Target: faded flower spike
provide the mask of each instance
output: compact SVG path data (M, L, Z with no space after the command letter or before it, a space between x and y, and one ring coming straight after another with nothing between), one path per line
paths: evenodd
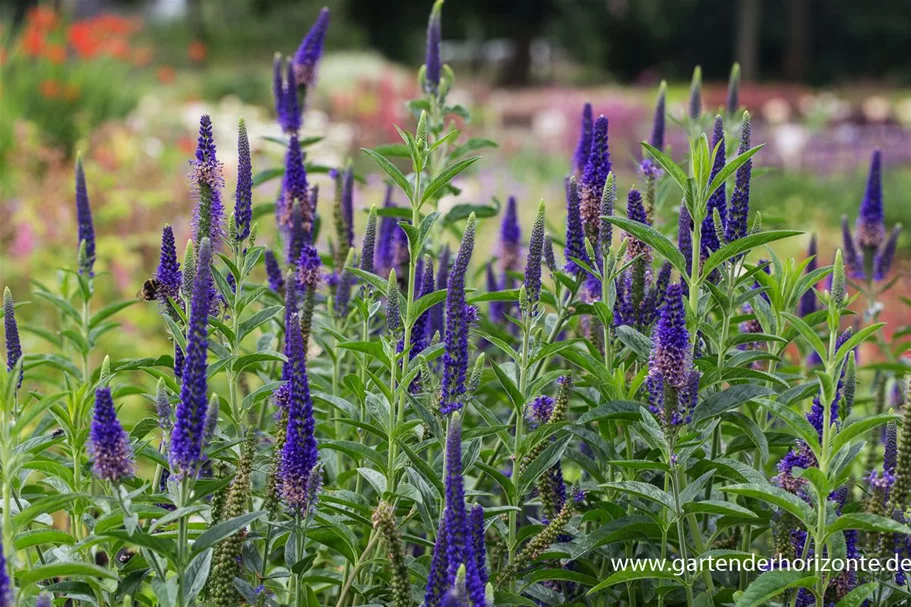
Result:
M442 63L440 54L441 34L441 15L443 0L437 0L434 4L428 22L426 40L426 52L424 76L424 86L427 93L435 95L439 89Z
M222 172L222 164L217 160L211 118L207 115L203 115L200 120L198 143L194 159L190 162L192 169L191 180L197 202L193 219L193 241L200 244L202 238L209 238L213 247L217 247L218 240L224 235L223 220L224 211L221 196L221 189L224 184Z
M462 397L466 390L467 371L469 363L468 339L471 320L474 315L472 307L465 302L465 279L474 246L476 218L473 212L467 222L460 248L447 283L445 346L443 361L442 397L440 410L444 415L458 410L463 406Z
M393 506L389 502L384 501L379 504L373 515L373 522L374 528L378 529L386 545L387 555L391 576L390 591L393 607L410 607L412 603L409 571L407 567L401 535Z
M577 177L581 177L582 172L587 164L592 141L593 125L593 113L591 103L586 103L583 108L581 123L580 134L576 150L573 159L573 172Z
M199 246L199 254L188 321L187 350L183 369L180 399L176 412L176 421L171 434L169 458L172 472L176 478L192 477L204 460L203 450L205 422L208 402L207 393L208 316L211 305L212 292L211 287L212 246L209 238L203 238Z
M319 15L308 33L302 41L294 56L293 61L294 72L297 86L311 88L315 85L318 73L319 63L323 53L324 42L330 19L330 11L328 7L324 7L320 11Z
M585 237L594 243L598 241L599 215L603 190L608 175L611 171L611 164L608 143L608 119L602 115L595 120L593 128L591 148L582 175L580 183L580 212L584 228Z
M653 336L654 346L650 354L647 384L650 397L651 409L668 427L688 423L697 398L700 374L693 367L683 302L682 288L680 284L671 284L667 290L663 307Z
M15 315L15 308L10 289L6 286L3 296L4 326L7 358L6 363L7 371L12 371L22 356L22 351L18 327ZM23 371L20 367L19 376L16 381L16 387L17 391L21 387L23 379Z
M93 420L89 435L93 460L93 469L95 475L98 479L116 483L133 474L133 461L128 442L128 437L117 417L109 387L103 387L96 390Z
M236 231L235 239L239 242L244 241L250 234L252 215L252 168L250 148L245 123L241 117L238 127L238 155L237 180L235 194L235 206L233 219Z
M89 277L94 276L93 268L95 261L95 235L90 204L87 189L81 153L76 160L75 188L76 208L78 231L78 237L77 248L79 252L79 272Z

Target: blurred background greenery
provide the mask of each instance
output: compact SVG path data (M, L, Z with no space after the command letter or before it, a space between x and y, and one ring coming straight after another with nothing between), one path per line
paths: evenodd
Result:
M211 113L226 174L226 202L233 196L237 117L245 116L253 146L255 172L279 166L283 150L265 138L279 135L271 100L271 63L274 52L292 54L323 4L332 10L327 49L305 119L304 135L324 137L307 154L318 163L335 167L352 157L363 174L374 171L357 150L397 140L393 124L410 124L404 102L418 93L414 70L421 63L430 0L15 0L2 0L0 10L0 284L10 285L19 300L28 300L29 281L55 282L58 268L74 266L76 250L72 174L74 153L83 151L98 236L98 288L104 301L132 297L155 269L161 225L172 223L179 240L188 238L191 203L186 178L200 113ZM450 0L444 8L443 55L459 77L451 99L472 109L472 124L459 125L473 136L489 137L501 144L460 180L461 200L479 202L515 195L524 206L523 222L530 227L535 202L543 198L555 211L562 206L562 182L577 135L579 113L585 100L610 119L611 155L623 188L635 183L639 140L648 137L657 82L669 80L669 114L682 116L692 67L702 64L707 113L724 103L727 74L734 60L743 66L741 102L754 116L754 143L768 144L758 158L752 200L767 226L788 226L820 234L822 261L828 261L839 242L838 219L859 204L870 151L877 146L884 148L886 221L911 225L911 130L911 63L907 62L906 0L859 3L846 0ZM155 305L136 306L126 312L124 330L107 338L127 357L155 344L166 352ZM361 211L382 200L383 186L374 173L358 191L355 204ZM21 309L26 322L52 323L37 302ZM682 161L686 138L670 123L671 152ZM480 246L494 247L497 220L486 220ZM275 180L256 189L256 203L274 201ZM277 244L268 214L261 220L261 242ZM809 237L784 245L779 251L800 257ZM907 237L895 271L907 274ZM555 233L562 231L562 213L553 212ZM327 180L321 206L332 204Z

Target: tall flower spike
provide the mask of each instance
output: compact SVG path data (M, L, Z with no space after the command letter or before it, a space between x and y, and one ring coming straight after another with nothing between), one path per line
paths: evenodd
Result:
M447 283L445 342L443 365L442 393L440 410L444 415L461 409L463 405L462 398L466 390L466 378L469 361L468 336L473 308L466 303L465 294L465 278L471 258L474 246L476 223L475 216L473 212L467 221L460 248Z
M77 248L80 252L79 267L79 272L90 277L94 276L93 269L95 261L95 236L91 210L87 189L81 153L76 160L75 188L76 210L78 229L78 237Z
M437 0L434 4L428 22L426 40L425 75L425 89L428 94L435 95L439 89L441 73L441 58L440 54L441 36L441 15L443 0Z
M573 159L573 172L577 177L581 177L582 172L587 163L591 147L593 126L593 113L591 103L586 103L583 108L581 123L580 134L576 150Z
M734 116L739 108L739 93L741 78L741 72L739 63L735 62L732 66L729 78L726 103L726 112L728 116Z
M175 240L171 226L165 225L162 231L159 266L156 273L156 277L159 283L158 290L159 299L163 305L168 304L168 298L176 300L179 296L183 278L180 269L180 265L177 258L176 245Z
M169 432L173 425L172 414L172 409L168 392L162 377L158 382L156 389L156 414L158 419L159 427L165 432Z
M612 224L604 218L613 216L616 199L616 182L613 172L609 173L603 190L600 210L601 222L599 232L600 246L598 247L604 256L610 249L612 242Z
M686 328L686 317L683 305L683 292L680 284L671 284L667 290L664 304L653 337L654 344L650 356L647 383L649 389L652 412L660 416L667 425L676 425L686 422L691 410L694 375L696 385L698 389L698 372L692 370L692 361L690 351L689 334Z
M286 329L286 354L291 365L287 384L288 410L288 419L280 469L281 484L284 501L292 512L303 514L316 505L313 502L313 486L320 481L313 472L318 460L318 453L315 435L315 423L306 367L306 354L304 349L299 317L294 313Z
M865 256L871 251L876 252L885 240L885 233L882 187L881 179L882 165L881 151L877 148L873 151L868 179L865 194L860 206L858 217L856 221L856 237L858 246L862 249Z
M404 549L398 523L396 519L394 507L388 502L382 501L373 514L373 525L380 533L387 547L387 556L390 572L390 591L393 607L410 607L413 603L411 599L411 590L409 580L409 572L406 564Z
M693 222L685 203L683 201L680 206L678 221L678 248L684 256L688 273L692 271L692 260L693 256L692 245L692 238Z
M593 243L597 242L597 235L600 223L599 216L602 193L608 175L611 171L611 166L608 142L608 119L602 115L596 119L593 128L591 149L581 178L580 189L581 204L580 212L584 228L584 234Z
M211 118L207 115L203 115L200 120L198 143L194 159L190 163L192 168L191 179L197 201L193 221L193 240L199 244L202 238L209 238L212 247L217 247L218 240L223 234L222 220L224 211L221 196L221 189L224 184L222 172L222 164L217 160Z
M360 262L360 269L366 272L373 273L375 268L374 264L375 260L375 254L377 230L377 216L376 207L372 206L369 213L362 248Z
M98 479L116 483L131 475L133 471L133 462L128 443L128 437L118 420L109 387L97 388L96 393L93 418L89 436L90 440L94 474Z
M286 237L293 228L293 214L295 204L302 204L301 225L308 241L312 229L315 200L310 200L311 196L302 151L296 134L291 134L285 157L285 171L283 177L280 195L276 207L277 221L281 230Z
M734 190L731 197L729 211L725 225L725 239L730 242L747 236L752 165L752 158L737 169ZM740 141L738 154L742 154L749 150L751 145L751 118L749 112L744 112L742 119ZM716 192L721 191L723 196L724 184Z
M518 217L516 197L510 196L507 203L500 230L500 261L504 272L513 271L519 271L519 261L521 254L522 235Z
M659 88L655 109L653 123L653 127L650 139L650 144L657 149L663 151L664 147L666 118L666 94L667 86L666 81L662 81Z
M273 251L271 249L267 249L264 254L264 260L268 282L270 289L276 293L282 294L284 287L284 280L281 269Z
M192 299L196 272L196 247L192 240L188 240L186 245L183 263L181 290L181 295L184 301L185 306L185 310L189 311L189 305Z
M707 204L707 215L702 224L702 255L707 258L710 254L719 249L722 245L717 235L714 223L714 213L717 208L722 225L726 223L727 210L725 184L721 185L710 197ZM723 120L720 115L715 117L712 144L712 148L715 152L715 160L711 172L710 179L714 179L726 164Z
M205 421L207 410L207 378L208 316L211 305L212 292L210 288L211 280L212 245L208 238L204 238L200 243L188 323L187 350L183 369L180 399L176 412L176 420L171 436L169 458L173 474L177 478L193 477L204 459L202 450L203 446Z
M430 326L430 311L425 311L415 320L412 329L412 350L410 356L412 359L425 349L429 344L430 336L429 332ZM432 293L436 290L434 276L434 268L432 258L425 254L420 285L420 289L418 293L418 299Z
M328 7L323 7L320 12L315 22L301 43L294 56L293 63L297 86L311 88L315 85L318 73L318 66L323 53L324 42L330 19L330 11Z
M438 265L436 279L436 285L440 288L445 288L448 284L450 269L450 252L449 245L445 244L441 250L438 257ZM443 301L434 305L430 311L430 324L429 333L432 337L438 331L441 335L445 330L444 322L445 320L445 306Z
M336 233L336 271L340 270L344 263L353 244L354 237L353 216L353 181L354 175L353 168L349 165L342 172L337 172L335 180L336 184L336 192L334 214Z
M394 217L387 216L383 216L379 223L378 238L378 243L375 254L375 264L376 272L380 275L387 275L389 270L394 268L396 232L402 230L398 226ZM386 189L383 206L384 210L396 207L392 199L393 188L393 184L387 184Z
M386 326L388 335L394 342L399 340L401 330L401 319L398 284L394 268L389 273L386 290Z
M801 298L799 308L799 316L804 317L816 311L816 295L812 287L804 293ZM808 275L817 269L817 245L816 234L812 235L808 249L808 257L810 260L805 268Z
M480 583L486 586L488 579L488 573L486 563L485 526L484 521L484 508L479 504L475 504L470 511L470 523L472 538L473 550L477 565L476 566Z
M486 288L488 293L493 293L501 290L503 287L499 282L495 271L493 261L488 261L486 265ZM491 301L489 305L489 320L493 323L499 323L503 321L504 307L503 302L499 301Z
M883 470L891 475L895 474L897 459L897 423L893 420L888 423L886 427L886 437L884 449Z
M898 241L901 231L901 224L897 224L893 228L887 240L875 256L873 264L873 274L874 280L884 280L888 274L895 256Z
M236 227L236 239L239 243L249 238L252 218L252 166L249 142L244 119L240 118L238 126L238 155L237 178L235 196L234 223Z
M702 112L702 73L701 66L696 66L693 73L690 90L688 113L690 119L694 121L698 120L701 116Z
M580 200L578 183L574 177L570 177L565 180L565 188L567 204L567 218L565 248L564 253L566 258L565 271L571 273L576 273L581 270L572 259L573 258L588 262L584 241L585 238L582 219L580 212Z
M546 206L543 199L539 204L535 222L531 233L525 269L525 283L526 294L529 304L529 314L535 315L537 303L540 299L543 251L546 225Z
M864 279L865 275L865 271L855 245L855 241L849 225L847 216L843 214L841 223L843 240L842 254L845 265L849 275L857 279Z
M3 297L4 323L6 350L7 358L6 362L7 371L12 371L22 356L22 352L20 338L15 313L14 303L12 297L10 289L5 287ZM20 389L23 379L23 372L21 368L17 380L16 389Z

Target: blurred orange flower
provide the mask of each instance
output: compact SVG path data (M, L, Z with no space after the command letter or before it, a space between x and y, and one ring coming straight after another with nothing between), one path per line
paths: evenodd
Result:
M151 63L154 55L151 47L147 46L143 46L135 49L132 58L133 63L138 67L145 67Z
M203 42L197 40L190 43L187 50L189 59L194 62L199 63L203 62L206 58L207 54L207 48Z
M27 16L29 23L40 29L47 30L53 29L57 23L57 15L53 10L44 6L38 6L31 9Z
M43 53L45 46L45 37L43 32L37 28L29 26L24 32L22 38L22 48L25 54L31 57L38 57Z
M62 44L51 43L53 44L48 44L45 50L45 55L50 62L59 65L65 62L66 58L66 51Z
M71 25L67 34L67 38L69 43L76 51L80 58L87 59L94 57L98 52L100 45L99 40L97 40L92 29L92 24L88 21L79 21Z
M175 79L176 73L173 67L168 65L164 65L157 69L156 74L158 81L163 84L171 84Z
M39 89L40 94L46 98L53 99L60 95L61 89L60 84L54 80L49 79L41 82Z
M112 57L123 60L129 59L130 53L130 49L126 40L120 37L116 37L108 41L104 46L106 53Z

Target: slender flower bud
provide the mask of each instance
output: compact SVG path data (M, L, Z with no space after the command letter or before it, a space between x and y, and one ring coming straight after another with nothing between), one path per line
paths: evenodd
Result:
M694 70L691 83L688 110L688 115L691 120L696 121L701 117L702 111L702 73L701 66L696 66Z
M601 252L605 256L610 249L612 242L612 224L603 218L613 216L616 199L616 181L613 172L609 172L602 193L600 211L599 246L597 247Z
M203 115L200 120L198 143L194 159L189 162L193 170L190 175L197 203L193 219L193 239L198 245L202 238L209 238L213 247L217 247L218 239L224 235L223 220L223 206L221 198L221 189L224 184L222 172L222 164L217 160L211 118L207 115Z
M218 425L220 401L217 394L213 394L210 398L206 415L204 434L204 447L207 451L211 445L215 435Z
M840 309L844 303L846 298L845 273L845 266L842 257L842 253L840 249L835 252L835 260L833 266L831 290L831 297L835 306Z
M95 476L99 479L115 483L119 482L133 473L133 460L128 443L128 437L117 417L109 387L103 387L96 390L94 413L89 436L93 460L93 468Z
M812 287L804 293L801 297L799 308L799 316L804 317L816 311L816 295ZM808 255L809 261L806 267L806 271L809 275L817 269L817 241L814 233L811 238L808 250Z
M12 371L22 356L22 352L20 339L17 322L15 316L15 309L10 289L5 287L3 297L4 325L7 360L7 371ZM24 374L20 367L19 376L17 379L16 387L17 391L21 386Z
M465 297L465 276L468 269L474 246L476 220L473 212L467 222L460 248L447 283L446 320L443 380L440 412L446 415L463 407L462 396L466 390L465 386L469 359L468 341L470 324L474 309L467 304Z
M550 234L545 234L543 248L543 258L545 264L551 272L556 272L558 268L557 267L552 238Z
M353 244L354 237L353 220L353 182L354 174L353 169L349 163L344 171L338 172L335 179L336 191L334 211L334 217L336 233L336 271L343 265Z
M90 204L86 184L82 158L81 153L76 160L75 190L77 222L78 226L78 236L77 249L80 250L79 272L90 277L94 276L93 269L96 257L95 248L95 235Z
M901 431L898 441L895 469L895 480L890 493L890 512L897 510L904 512L907 506L909 494L911 490L911 406L906 405L902 408Z
M525 270L525 289L529 304L529 314L534 315L541 291L542 257L545 235L546 206L543 200L539 203L537 215L530 238Z
M593 127L591 148L580 182L580 197L581 203L580 210L585 236L593 242L598 242L598 231L600 224L599 215L603 191L607 177L611 170L611 165L608 142L608 119L602 115L596 119Z
M400 295L395 270L390 271L387 283L386 292L386 321L387 331L391 339L397 340L401 331L401 320L399 300Z
M857 243L867 256L868 250L876 252L885 240L885 232L881 176L882 170L881 152L878 148L873 151L868 179L865 194L860 206L856 225Z
M184 255L181 288L181 294L187 310L192 298L196 274L196 248L193 240L188 240Z
M548 524L545 528L530 540L526 544L522 551L517 555L515 561L506 566L499 579L499 584L514 577L535 559L541 556L557 539L563 529L570 521L575 510L576 500L567 500L560 512Z
M848 356L844 376L844 405L840 410L843 422L849 416L854 403L856 388L856 355L855 351L851 351Z
M702 255L707 258L712 253L720 248L722 244L717 235L714 224L714 212L717 208L720 215L721 223L725 223L727 214L725 184L722 183L720 187L714 191L707 202L707 215L702 224ZM726 164L725 153L725 147L723 121L720 115L715 117L712 145L712 149L716 151L713 167L711 171L710 180L714 179Z
M577 273L582 269L573 261L572 257L588 263L584 242L585 238L582 219L580 212L580 203L578 183L574 177L570 177L565 180L565 186L567 205L567 219L565 249L564 253L566 258L565 271L572 273Z
M264 252L264 259L269 287L274 293L282 294L284 287L284 280L281 269L273 251L269 249Z
M180 401L176 411L176 420L171 436L169 458L173 474L177 478L193 477L204 459L203 453L205 417L207 410L207 384L208 316L211 305L211 278L212 246L209 238L203 238L199 246L198 268L195 278L188 322L188 334L186 360L183 368Z
M739 108L739 92L741 81L741 73L740 64L735 62L732 66L729 78L726 103L726 112L728 116L734 116Z
M901 224L896 224L890 234L888 238L875 257L873 265L873 274L874 280L882 280L886 278L893 262L901 229Z
M577 177L581 177L581 174L587 163L591 147L593 126L593 115L591 103L586 103L583 108L581 123L580 134L576 150L573 159L573 172Z
M441 13L443 0L437 0L434 4L429 18L426 37L425 80L424 87L427 94L436 95L440 84L441 66L440 48L441 40Z
M313 87L316 83L319 63L323 53L324 42L330 19L330 12L328 7L324 7L320 11L319 15L297 50L293 60L294 72L297 86L308 89Z
M659 89L657 97L653 122L653 127L649 143L660 151L664 150L666 115L666 98L667 82L662 80Z
M172 414L172 409L168 392L163 379L159 379L156 389L156 410L159 426L164 433L169 433L173 425Z
M185 355L179 344L175 340L174 347L174 362L173 369L175 377L178 381L182 381L183 371L185 364Z
M159 285L157 291L160 302L164 305L168 305L168 298L176 300L179 296L183 279L177 257L175 238L171 226L165 225L162 231L160 261L156 274Z
M398 523L396 519L393 506L386 501L382 501L373 514L373 525L380 533L386 545L388 562L390 574L390 593L394 607L411 607L412 603L411 597L410 576L406 563L404 549Z
M737 169L734 190L731 197L730 207L725 226L725 240L731 242L747 235L750 195L750 186L752 167L752 159L749 159ZM744 112L741 125L741 134L738 155L743 154L749 150L751 145L751 120L749 112ZM724 184L719 190L724 191Z
M249 142L244 120L240 118L238 126L238 155L237 178L235 196L234 223L236 227L236 233L235 237L237 242L243 242L250 234L252 215L252 166Z
M362 247L360 263L360 269L365 272L374 273L375 252L377 231L377 214L375 205L370 209Z
M886 437L884 449L883 471L895 475L897 460L897 425L895 421L889 421L886 427Z

